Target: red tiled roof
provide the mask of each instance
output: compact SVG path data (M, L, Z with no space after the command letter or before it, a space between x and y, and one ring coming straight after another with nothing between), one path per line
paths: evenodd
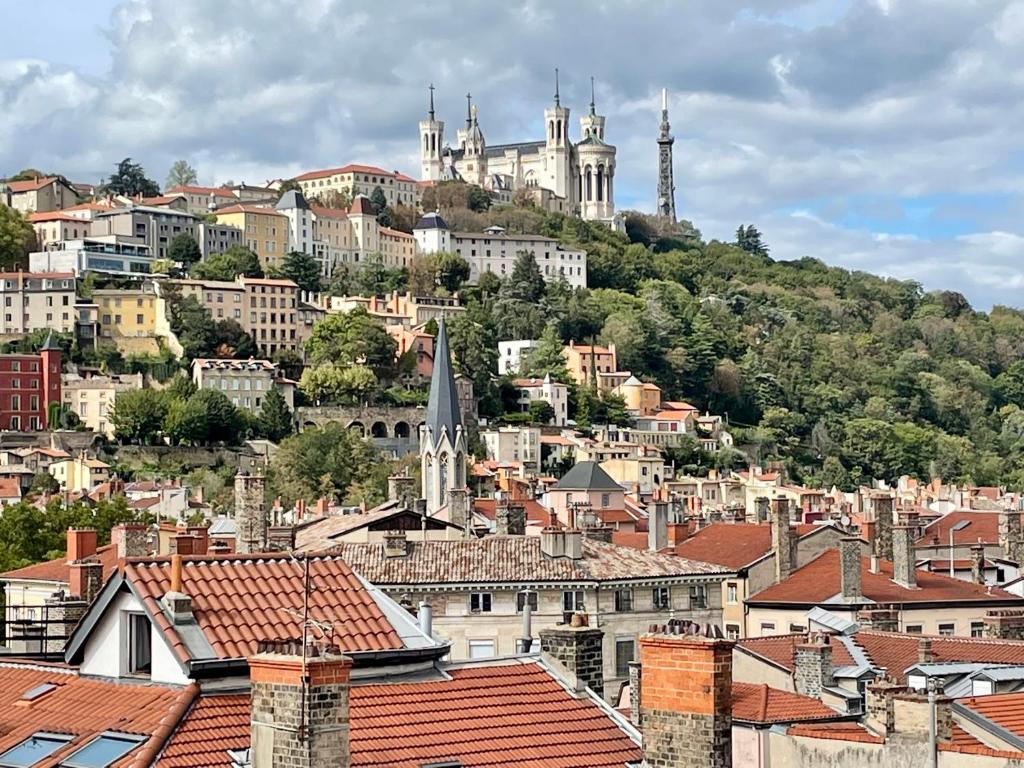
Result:
M142 198L142 204L145 205L157 206L166 205L177 201L181 198L177 196L169 195L163 195L159 196Z
M177 185L165 190L165 194L180 193L209 196L211 194L217 196L231 198L235 197L233 190L224 187L218 188L194 185Z
M302 565L279 556L203 557L187 559L182 567L182 591L192 598L192 609L195 620L219 658L237 658L252 655L259 641L298 636L304 591ZM316 587L309 597L309 615L312 620L331 623L334 628L333 639L344 652L396 650L404 647L402 640L370 593L346 562L337 557L310 557L309 562L310 580ZM125 576L132 584L180 659L189 660L189 652L173 626L167 620L158 602L170 587L170 561L164 559L130 560L125 568Z
M612 543L619 546L624 546L639 549L647 549L649 542L647 532L635 531L637 532L612 531Z
M791 672L795 670L795 648L806 641L806 635L802 633L755 638L745 638L738 641L737 647L748 652L766 659ZM854 666L856 663L846 647L837 639L831 641L832 652L833 667ZM916 639L914 645L916 655Z
M403 239L413 239L413 235L405 232L388 227L380 227L379 232L392 237Z
M767 685L734 682L732 686L732 716L734 720L762 723L776 723L835 719L842 716L815 698L771 687Z
M523 505L527 519L527 524L540 525L547 525L550 519L550 513L534 499L528 499L515 502ZM474 512L481 515L489 520L494 520L496 503L494 499L474 499L473 504Z
M316 216L339 219L348 219L348 212L343 210L318 206L314 205L310 205L310 209Z
M771 526L745 523L732 524L728 523L715 523L704 528L674 547L673 551L678 555L708 562L713 562L734 569L739 569L759 559L772 550Z
M431 763L457 760L461 765L489 767L539 765L555 768L618 768L641 759L641 749L592 699L573 696L538 662L513 662L450 670L450 680L352 686L350 697L350 751L352 768L416 768ZM157 766L161 768L229 768L227 749L243 749L249 745L249 695L237 694L202 697L173 737Z
M969 523L966 527L953 532L953 541L955 545L970 545L980 541L986 544L995 544L999 542L998 530L999 512L959 510L951 512L939 518L924 529L922 537L916 542L918 546L932 544L936 536L940 545L948 546L950 530L957 524L965 521Z
M13 194L36 191L58 180L58 177L39 177L39 178L16 181L7 182L6 185Z
M834 722L830 723L813 723L792 725L787 730L787 735L822 739L848 741L866 743L885 744L885 737L871 733L858 723L854 722Z
M943 636L930 636L935 662L968 662L1012 664L1017 665L1024 664L1024 641L998 639ZM863 629L852 636L852 640L862 648L876 667L886 667L888 674L901 683L905 682L904 670L918 663L918 639L923 636Z
M350 215L361 215L374 216L375 214L370 199L364 195L357 195L353 200L349 209Z
M1024 737L1024 692L1016 692L958 699L957 703L968 708L1018 737Z
M366 165L354 164L349 164L343 167L310 171L295 177L295 181L309 180L337 175L356 173L370 174L399 177L403 180L412 181L412 179L396 172L388 171L378 167Z
M879 561L879 573L871 573L869 557L861 557L861 591L866 598L877 603L892 604L943 602L991 602L1024 603L1022 599L1004 590L985 586L918 569L915 573L917 589L909 589L893 582L893 563L886 560ZM822 603L840 592L839 553L837 549L830 549L794 572L784 581L768 587L750 598L749 603L781 603L811 605Z
M43 223L53 221L66 221L78 223L87 223L81 218L69 215L61 211L53 211L51 212L34 212L29 214L27 218L32 223Z
M7 580L27 580L42 581L67 584L69 580L69 570L66 557L60 557L55 559L34 564L0 574L0 578ZM103 577L105 581L116 568L118 563L116 545L108 544L97 548L97 557L103 568Z
M184 688L121 680L115 682L78 676L77 671L59 666L9 662L0 664L0 754L40 731L56 732L75 736L68 744L46 759L33 763L33 768L53 768L94 737L108 730L144 736L146 740L137 748L113 764L117 768L149 766L175 724L180 721L198 691L194 684ZM30 702L19 701L26 692L45 683L54 684L56 688Z

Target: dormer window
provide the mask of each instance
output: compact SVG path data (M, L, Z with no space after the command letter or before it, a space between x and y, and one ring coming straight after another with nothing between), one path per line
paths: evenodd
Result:
M44 760L65 746L73 737L69 735L43 732L37 732L27 740L22 742L0 755L0 766L7 768L27 768Z

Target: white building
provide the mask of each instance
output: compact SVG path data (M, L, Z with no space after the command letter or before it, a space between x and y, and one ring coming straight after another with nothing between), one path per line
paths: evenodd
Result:
M294 409L294 383L279 377L275 365L267 360L258 360L208 359L198 358L193 361L192 368L193 381L199 389L219 389L234 405L251 413L258 413L267 394L273 387L279 388L289 408Z
M517 401L522 412L527 412L531 403L538 400L548 402L554 410L554 416L550 424L556 426L563 426L567 424L568 388L565 384L552 381L548 375L543 380L534 378L528 379L516 379L512 381L519 394Z
M421 165L421 177L424 181L461 180L477 185L499 196L518 190L546 191L551 194L541 196L546 208L617 226L614 214L614 184L616 148L605 142L605 117L597 114L592 91L589 113L580 119L580 141L573 143L570 139L570 109L561 105L556 71L554 104L544 110L544 136L539 140L491 146L487 146L479 121L476 107L468 94L465 126L456 132L456 147L446 145L444 139L444 122L436 118L432 90L427 118L419 122Z
M71 241L63 241L54 249L29 253L30 272L70 272L80 276L88 271L114 274L137 275L151 273L154 260L150 247L135 238L116 235L107 235Z
M556 239L535 235L512 235L499 226L490 227L481 233L451 232L438 214L426 214L417 224L413 233L419 252L428 254L444 250L458 253L470 266L470 283L478 282L482 274L489 272L501 277L511 274L517 257L522 252L531 253L545 279L549 281L564 278L572 288L585 288L587 284L587 256L586 251L563 249Z
M530 354L540 343L536 340L514 340L512 341L502 341L498 343L499 354L498 367L498 375L520 374L522 365Z
M77 415L84 427L113 439L114 431L110 418L119 392L143 388L143 378L141 373L118 375L90 375L83 377L77 374L62 374L62 399L66 408Z
M540 427L520 425L521 426L504 426L480 431L480 436L486 448L488 459L503 462L521 462L527 471L539 472L541 459Z
M27 333L31 331L46 328L65 333L75 331L76 278L71 271L38 273L8 272L0 273L0 301L2 308L0 315L0 334L7 335Z

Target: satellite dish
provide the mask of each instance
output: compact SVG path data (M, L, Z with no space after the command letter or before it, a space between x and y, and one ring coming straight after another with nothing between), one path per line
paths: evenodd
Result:
M843 514L840 519L841 524L845 527L849 526L851 522L851 518L847 515Z

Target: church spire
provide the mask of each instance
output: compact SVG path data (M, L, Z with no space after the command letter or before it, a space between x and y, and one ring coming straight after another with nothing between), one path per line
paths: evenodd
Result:
M659 149L657 215L675 222L676 218L674 198L673 161L673 149L674 139L671 134L668 113L668 102L667 89L662 88L662 105L660 130L657 142Z
M591 85L591 100L589 105L590 109L590 115L596 115L595 94L594 77L592 76L590 77Z
M426 425L429 432L429 439L436 445L446 430L450 442L454 445L456 438L456 431L462 428L461 415L454 377L445 322L443 317L439 322L432 374L427 406Z
M435 88L431 82L429 89L429 119L433 122L435 119L434 94Z
M472 122L472 108L471 93L467 92L466 96L467 102L467 112L466 125L467 129L471 126Z
M559 71L557 67L555 69L555 87L554 102L556 107L560 106L559 81Z

